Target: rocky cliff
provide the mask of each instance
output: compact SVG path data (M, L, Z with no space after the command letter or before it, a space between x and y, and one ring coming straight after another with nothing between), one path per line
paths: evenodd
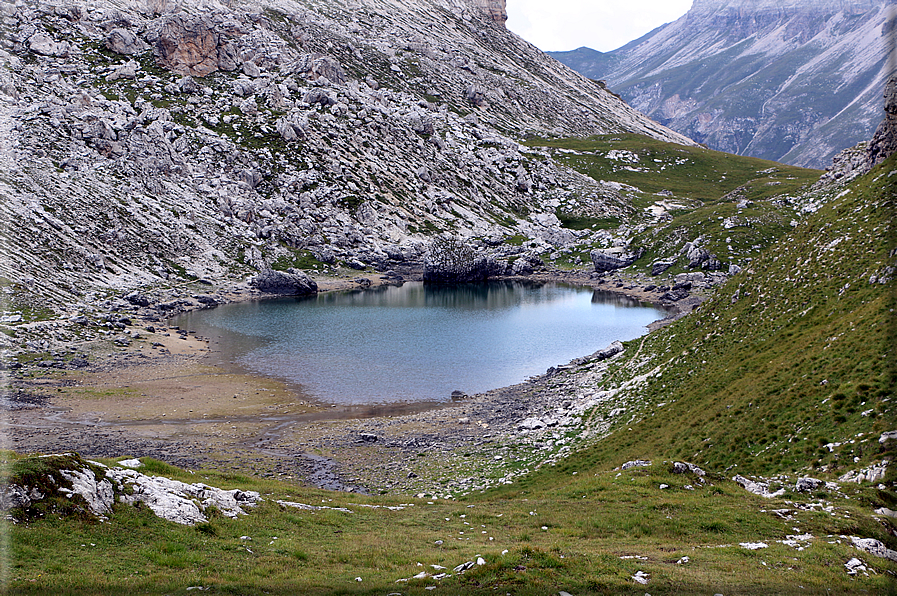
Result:
M605 79L610 87L638 109L678 131L719 150L817 168L825 167L836 152L869 138L879 121L881 88L896 66L885 59L892 49L896 4L891 0L783 0L696 0L688 14L617 50L604 55L587 49L551 54L594 79Z
M505 0L472 0L470 1L484 11L487 16L493 21L502 25L506 22L508 17L506 9L506 4Z
M544 246L561 246L591 233L563 229L553 213L560 204L596 216L611 216L628 207L617 191L555 164L548 155L517 144L525 136L636 132L684 144L692 141L651 121L591 81L552 60L502 27L503 1L393 0L188 2L101 0L2 4L0 96L2 228L0 272L12 310L23 295L78 310L110 292L201 278L208 280L242 279L256 270L311 257L317 266L388 267L390 263L421 258L427 239L442 231L492 241L520 233Z
M884 107L885 117L876 130L875 134L869 144L867 151L867 164L870 169L881 163L890 156L897 152L897 77L892 77L888 82L885 89L885 103Z

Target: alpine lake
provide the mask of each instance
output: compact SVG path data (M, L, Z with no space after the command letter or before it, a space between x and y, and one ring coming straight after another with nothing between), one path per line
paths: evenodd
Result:
M616 340L626 341L646 333L646 326L664 316L664 311L620 295L554 283L503 282L444 286L407 282L400 286L381 286L367 290L328 292L309 297L265 300L228 304L212 309L190 312L173 319L172 324L206 337L222 364L288 382L319 403L348 407L451 402L453 392L471 394L516 384L551 367L594 353Z

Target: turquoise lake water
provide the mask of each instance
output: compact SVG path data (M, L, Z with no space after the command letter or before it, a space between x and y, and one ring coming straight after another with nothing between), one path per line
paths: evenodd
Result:
M213 339L222 359L253 372L298 384L307 396L324 403L352 405L450 401L453 390L471 394L522 382L528 377L603 348L615 340L633 339L645 333L647 325L664 316L663 311L627 298L558 284L526 284L514 282L494 282L454 287L437 287L415 283L359 291L323 293L310 298L269 300L225 305L181 316L173 323Z

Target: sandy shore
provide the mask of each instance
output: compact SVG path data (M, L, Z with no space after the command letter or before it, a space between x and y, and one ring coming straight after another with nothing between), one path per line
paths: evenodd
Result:
M74 369L33 369L14 378L10 387L22 397L21 406L8 411L1 447L24 453L76 451L86 456L151 456L183 467L208 467L281 477L328 488L348 490L380 489L411 490L422 483L413 481L404 464L410 453L437 446L446 453L490 443L496 436L513 431L514 425L531 410L541 408L533 399L553 402L564 397L555 389L551 392L538 380L473 396L460 402L387 407L336 407L316 403L296 387L221 364L205 339L181 333L175 328L133 321L139 336L127 348L97 348L90 366ZM617 294L620 298L658 304L659 296L639 284L614 277L596 278L586 273L555 272L526 277L531 281L571 283ZM321 278L317 280L321 292L363 288L356 278ZM237 292L224 297L231 301L260 298ZM379 275L368 275L372 287L388 282ZM688 299L678 310L690 310L699 299Z

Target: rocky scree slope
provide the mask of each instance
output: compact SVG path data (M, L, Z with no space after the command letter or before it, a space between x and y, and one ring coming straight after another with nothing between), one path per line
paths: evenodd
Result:
M896 65L887 57L893 50L896 5L893 1L855 0L740 0L736 2L697 0L686 15L617 50L603 54L586 48L549 54L594 79L606 79L608 86L638 109L670 127L715 149L813 168L824 168L838 151L869 138L879 121L880 91Z
M523 235L542 247L561 246L589 233L563 229L552 211L575 194L581 211L614 216L628 208L615 190L555 164L546 154L521 147L517 140L531 133L568 135L634 131L685 144L691 141L650 121L598 86L548 57L506 30L493 13L500 2L419 1L183 3L105 1L3 4L0 88L2 245L0 269L10 310L25 296L51 306L89 304L106 293L200 278L216 281L241 279L250 271L307 260L321 266L380 267L421 257L428 237L441 232L488 240L496 246L508 235Z

